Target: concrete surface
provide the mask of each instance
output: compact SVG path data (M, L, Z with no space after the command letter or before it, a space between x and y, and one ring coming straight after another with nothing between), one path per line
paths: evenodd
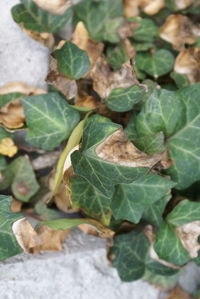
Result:
M66 241L63 252L51 253L43 253L35 256L23 254L0 263L0 299L61 299L65 298L76 299L156 299L161 298L160 291L142 281L130 283L122 283L117 276L116 270L110 267L106 258L105 245L103 241L84 234L75 229L70 235ZM48 56L49 50L33 40L26 35L20 29L12 20L10 14L10 8L18 2L17 0L3 0L0 4L0 86L11 81L20 81L40 87L46 87L44 79L47 73L48 67ZM181 279L181 283L186 289L190 291L194 289L199 278L200 271L193 264L186 268L185 274Z

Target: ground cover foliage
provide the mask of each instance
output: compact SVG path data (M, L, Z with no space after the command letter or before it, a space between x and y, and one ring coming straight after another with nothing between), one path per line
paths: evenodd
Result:
M200 265L199 243L200 227L200 83L200 27L199 23L200 1L160 0L156 1L144 0L83 0L76 4L66 1L21 0L20 4L13 7L11 13L14 20L26 34L50 48L50 64L47 79L48 91L19 82L11 82L0 88L0 203L0 261L22 252L34 253L44 250L61 250L63 241L71 228L78 227L85 232L104 238L108 241L108 259L117 270L121 280L128 282L143 278L166 288L174 286L183 268L190 260ZM60 30L65 26L72 28L68 40L61 40ZM37 225L33 228L26 216L37 219ZM183 298L182 290L174 289Z

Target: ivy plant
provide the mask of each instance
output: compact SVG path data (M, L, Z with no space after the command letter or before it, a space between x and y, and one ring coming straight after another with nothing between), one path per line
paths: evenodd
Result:
M44 90L14 83L0 88L0 206L0 261L24 251L31 252L47 249L40 234L41 226L45 230L64 232L75 226L97 236L111 239L108 257L117 270L122 281L128 282L141 279L171 287L172 280L176 281L181 270L188 262L193 261L199 266L200 204L200 121L199 29L196 22L200 6L193 1L163 1L152 9L147 1L133 8L130 1L114 0L83 0L75 5L70 4L63 8L46 4L42 1L23 0L11 10L14 21L29 32L33 32L32 37L40 41L37 37L56 33L50 52L49 72L47 77L48 89ZM59 30L67 24L71 29L71 35L64 42L61 37ZM26 214L37 219L38 223L35 228L26 222ZM35 234L40 240L40 247L27 239L35 239Z

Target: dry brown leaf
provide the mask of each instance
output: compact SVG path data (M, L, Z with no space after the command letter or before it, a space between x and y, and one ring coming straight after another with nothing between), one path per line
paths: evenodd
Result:
M127 88L135 84L139 86L139 83L136 77L134 69L130 62L128 62L124 63L119 71L111 71L107 62L104 57L99 57L96 62L90 73L90 77L93 79L93 86L94 90L98 93L101 98L103 99L107 98L113 89L118 88Z
M37 253L41 251L60 251L64 248L62 248L62 244L69 232L69 230L54 230L50 228L45 225L40 225L36 230L36 232L41 242L36 246L32 248L32 253Z
M12 228L12 229L17 241L22 249L24 250L24 252L28 253L32 252L32 249L40 244L41 244L41 240L38 236L36 232L33 228L31 224L25 219L27 218L22 218L13 223Z
M163 0L136 0L138 1L138 5L146 14L150 15L154 15L158 13L161 9L165 7L165 1Z
M71 0L33 0L39 7L47 11L52 14L61 15L72 5Z
M139 12L137 0L125 0L124 3L124 16L127 18L134 17L139 15Z
M184 247L188 252L191 258L195 258L198 256L198 252L200 249L200 245L198 241L198 238L200 234L200 221L192 221L194 222L187 223L182 225L178 227L176 227L176 233L179 238L180 238L181 242Z
M50 61L50 70L47 76L46 80L48 84L52 85L59 91L64 95L65 95L67 99L71 99L75 97L77 94L77 85L75 80L72 80L60 74L57 69L57 64L56 59L51 56Z
M102 225L100 222L90 219L84 219L90 224L81 224L78 226L80 230L87 234L88 234L105 239L113 238L114 234L115 234L114 231L111 230Z
M194 48L190 48L179 53L179 54L176 59L174 67L174 71L178 73L187 75L188 78L191 84L195 83L200 82L200 47L196 47Z
M11 207L11 211L14 213L20 212L22 207L22 202L18 200L17 201L14 197L12 200Z
M76 45L81 49L87 52L88 55L90 60L91 66L92 68L95 62L96 62L97 58L101 56L104 48L104 44L102 43L98 43L90 38L87 30L83 22L78 22L78 23L72 36L72 42Z
M25 119L23 107L19 99L16 99L12 101L3 106L0 110L0 124L2 124L6 127L10 129L14 129L22 127L24 123ZM11 93L21 93L30 96L32 95L43 94L47 92L43 90L42 89L33 87L20 82L10 82L1 87L0 88L0 95L5 95Z
M118 164L123 166L130 167L146 167L151 168L160 161L161 161L163 157L163 153L155 154L150 156L140 151L135 147L133 143L128 140L122 129L118 129L118 130L108 137L100 144L97 146L95 151L98 157L109 162Z
M128 20L125 20L118 30L118 33L121 39L125 39L129 37L132 37L136 28L137 28L141 25L139 23L132 21Z
M51 48L53 47L55 42L54 37L52 33L44 32L40 33L35 31L27 30L29 29L24 28L23 24L20 24L20 26L21 30L27 34L30 37L35 40L39 42L43 45L49 48Z
M18 149L15 145L12 139L10 138L3 138L0 142L0 154L10 157L12 157L17 153Z
M172 43L173 47L178 50L183 50L186 43L190 45L195 43L197 38L195 37L200 36L200 30L197 26L192 23L190 19L186 16L178 14L174 15L170 15L166 20L166 21L160 29L160 37L165 40L171 43Z
M72 211L71 197L71 193L62 183L58 191L54 197L54 201L57 207L62 211L66 213L74 212L74 210Z
M20 101L20 100L17 99L10 102L3 106L0 110L0 124L3 124L6 128L13 129L19 128L23 126L25 119L25 117L23 107Z
M195 1L196 0L175 0L175 4L178 10L181 10L186 8L193 4Z
M59 231L61 230L54 230L44 225L39 226L35 231L29 221L27 221L25 217L13 223L12 228L14 234L18 243L23 250L27 253L36 253L42 251L57 251L62 250L62 243L68 234L69 230Z
M178 285L172 290L172 292L164 299L192 299L192 297Z

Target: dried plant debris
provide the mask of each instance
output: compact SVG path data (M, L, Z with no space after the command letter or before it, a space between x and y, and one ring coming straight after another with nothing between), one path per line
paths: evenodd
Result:
M49 70L46 80L49 86L47 91L18 82L11 82L0 88L0 189L2 194L0 198L0 261L22 252L35 253L46 250L60 250L71 228L78 227L82 232L109 240L108 257L123 281L131 281L143 278L165 290L175 286L183 266L192 261L200 266L200 204L199 200L200 164L200 26L199 22L200 2L189 0L134 0L83 0L75 4L69 0L22 0L12 10L13 20L31 37L51 48ZM167 298L191 298L178 285ZM71 34L67 40L61 40L60 29L69 25ZM36 218L38 223L35 228L27 221L26 216Z

